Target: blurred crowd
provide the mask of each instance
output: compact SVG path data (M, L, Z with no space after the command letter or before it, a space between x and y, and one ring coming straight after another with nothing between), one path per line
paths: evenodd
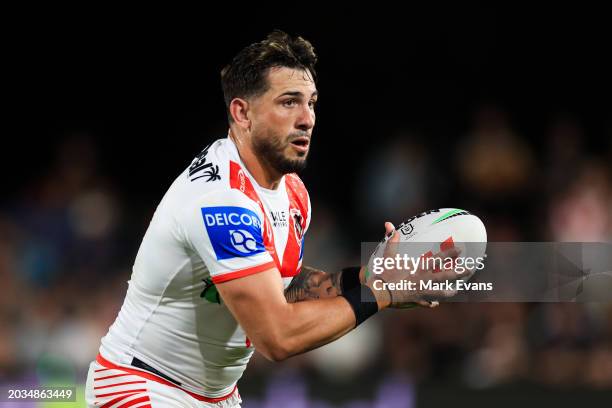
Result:
M423 134L399 131L371 152L354 175L354 214L363 224L347 226L316 186L309 186L313 200L313 220L306 240L305 263L332 270L359 260L359 244L350 239L381 228L385 220L399 221L429 208L450 207L467 208L484 220L490 241L612 241L612 145L610 135L587 135L579 120L562 115L550 121L537 141L521 135L503 109L486 105L474 112L467 134L455 135L450 149L443 149ZM324 399L353 401L345 406L406 406L406 401L414 401L420 387L431 383L483 389L521 383L563 388L612 389L612 304L598 303L530 304L506 303L448 304L433 310L388 311L376 317L340 341L282 363L269 363L257 354L240 384L246 406L274 406L290 389L295 406L327 406ZM39 177L0 202L0 383L61 373L82 382L88 363L95 357L100 342L121 306L135 253L156 203L137 207L122 195L121 181L106 174L93 136L74 134L62 140L49 167L40 169ZM334 396L334 390L353 389L358 378L370 378L357 397ZM404 402L389 405L391 397ZM319 395L321 400L315 404L312 399Z

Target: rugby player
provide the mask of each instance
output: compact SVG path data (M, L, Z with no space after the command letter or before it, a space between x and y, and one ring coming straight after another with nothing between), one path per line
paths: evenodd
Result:
M117 318L102 341L98 356L90 365L86 387L86 403L92 407L238 407L242 402L236 385L255 349L269 360L280 361L328 343L346 334L379 310L412 302L425 306L433 305L417 292L395 293L373 290L365 277L365 267L356 267L330 273L302 265L304 240L312 215L308 192L296 173L305 168L315 123L315 108L318 96L314 66L317 58L311 43L276 30L266 38L243 49L220 74L229 121L228 135L207 146L175 180L157 207L137 254L124 303ZM377 277L387 281L411 279L404 271L388 271ZM385 223L386 233L394 234L393 224Z

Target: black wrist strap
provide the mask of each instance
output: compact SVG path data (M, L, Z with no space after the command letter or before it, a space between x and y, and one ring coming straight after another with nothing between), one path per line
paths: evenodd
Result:
M356 327L373 315L378 312L378 305L371 289L368 286L360 285L349 289L347 291L343 291L342 296L346 298L353 310L356 318Z
M347 267L342 269L341 284L341 290L343 294L347 291L360 285L359 275L361 267L359 265L354 267Z

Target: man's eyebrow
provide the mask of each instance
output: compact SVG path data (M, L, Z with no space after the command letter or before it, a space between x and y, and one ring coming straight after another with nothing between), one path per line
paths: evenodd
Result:
M284 93L278 96L280 97L284 96L288 96L301 97L305 95L302 92L298 91L288 91ZM318 95L318 91L314 91L311 97L319 96Z

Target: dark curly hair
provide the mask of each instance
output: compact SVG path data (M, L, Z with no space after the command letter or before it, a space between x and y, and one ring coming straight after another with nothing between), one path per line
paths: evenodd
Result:
M314 69L317 59L314 48L310 42L300 37L294 38L282 31L276 30L267 35L265 40L250 45L241 50L233 59L231 63L223 68L221 72L221 81L229 122L233 121L229 109L231 101L235 98L246 98L260 96L268 90L269 86L266 75L271 67L284 67L303 70L309 72L313 79L316 80L316 73Z

